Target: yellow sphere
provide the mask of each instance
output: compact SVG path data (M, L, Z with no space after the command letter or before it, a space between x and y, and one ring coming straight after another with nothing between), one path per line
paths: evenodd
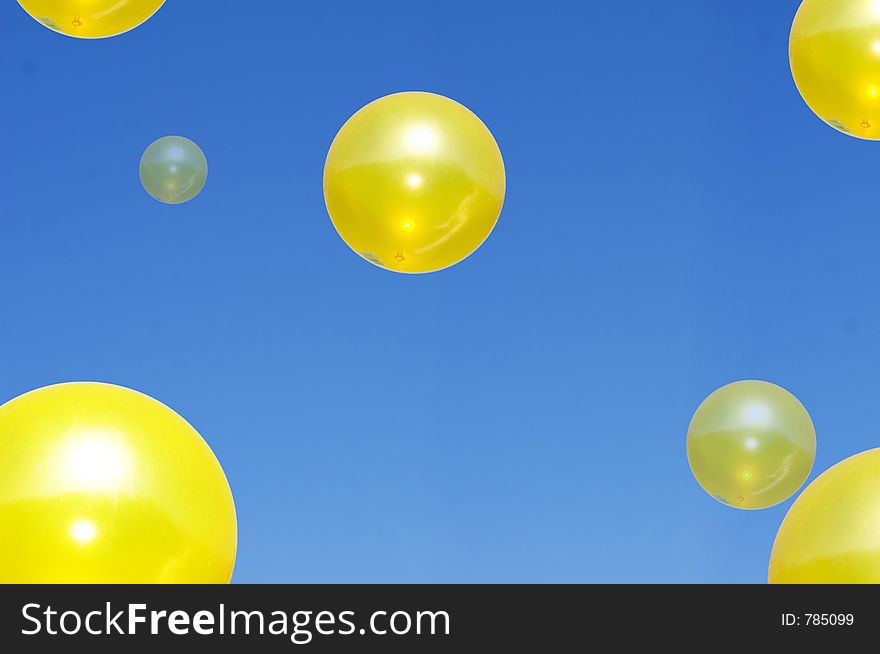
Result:
M69 36L81 38L99 38L115 36L135 28L147 20L163 5L165 0L17 0L26 12L39 22L53 30Z
M687 453L692 472L703 489L718 501L740 509L761 509L780 503L795 493L807 479L815 461L816 437L810 416L798 400L785 389L770 383L758 381L743 381L724 386L708 397L698 408L690 424L687 436Z
M880 4L875 0L804 0L796 15L790 35L790 63L795 82L805 101L819 117L834 128L856 137L874 140L880 139Z
M229 583L236 554L237 532L234 502L225 475L207 444L185 420L162 404L140 393L113 385L93 383L71 383L47 387L23 395L0 407L0 583Z
M793 504L780 527L772 550L768 576L770 583L818 583L825 584L880 583L880 449L874 449L851 457L833 466L810 484Z
M444 269L471 255L484 241L495 226L504 202L506 179L502 155L489 129L467 108L443 96L420 92L407 92L383 97L360 110L341 128L330 149L324 170L324 193L329 214L338 233L355 252L375 265L403 273L423 273Z

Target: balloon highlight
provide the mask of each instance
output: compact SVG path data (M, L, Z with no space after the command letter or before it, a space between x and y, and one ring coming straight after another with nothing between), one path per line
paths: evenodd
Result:
M711 394L698 408L690 424L687 435L687 455L693 474L703 489L718 501L739 509L761 509L780 503L795 493L807 479L814 463L816 450L816 435L810 416L798 400L785 389L770 383L758 381L742 381L725 386Z
M21 396L0 407L0 547L0 583L229 583L236 555L237 531L234 503L224 472L207 444L187 422L168 407L140 393L117 386L95 383L73 383L46 387Z

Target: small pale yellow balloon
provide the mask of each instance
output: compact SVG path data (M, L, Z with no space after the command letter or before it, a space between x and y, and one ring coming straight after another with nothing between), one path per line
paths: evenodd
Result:
M94 383L73 383L47 387L21 396L0 407L0 583L229 583L236 555L237 531L233 500L224 472L207 444L187 422L168 407L140 393L117 386Z
M768 576L770 583L848 584L859 583L880 584L880 449L874 449L851 457L835 465L813 481L792 505L779 530L772 550Z
M331 220L343 240L358 254L375 265L402 273L424 273L446 268L469 256L485 241L498 220L504 202L506 179L502 155L490 131L470 110L448 98L430 93L409 92L384 97L359 110L340 130L329 151L324 172L324 195Z
M804 0L795 17L790 36L790 59L793 76L800 93L809 106L820 118L833 127L852 136L874 140L880 139L880 4L875 0Z
M72 37L85 38L101 38L114 36L128 31L140 25L148 19L163 5L165 0L18 0L19 4L35 19L50 29Z
M687 437L687 455L694 476L705 491L720 502L742 509L761 509L780 503L795 493L807 479L815 461L816 438L813 424L807 411L793 395L777 385L760 381L742 381L725 386L713 393L699 406L689 426Z

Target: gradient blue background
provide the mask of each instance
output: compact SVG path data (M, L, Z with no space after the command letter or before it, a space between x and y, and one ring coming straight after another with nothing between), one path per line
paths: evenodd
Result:
M689 471L684 446L688 421L699 402L716 387L741 378L769 379L795 392L813 415L820 443L814 475L849 455L878 445L878 278L877 145L851 139L823 125L802 103L789 74L786 39L798 1L558 2L501 5L487 0L423 0L319 3L170 0L149 23L119 38L87 42L62 37L33 22L12 0L0 4L0 125L0 400L55 382L99 379L140 389L174 407L201 431L223 463L236 497L240 531L237 582L763 582L773 538L788 505L745 513L721 506L701 491ZM508 164L509 197L497 229L476 255L439 275L401 276L372 267L343 245L325 214L321 181L323 159L336 131L357 108L386 93L413 89L437 91L469 105L493 130ZM167 207L148 197L138 182L137 161L149 142L165 134L184 134L201 144L211 164L207 189L187 206Z

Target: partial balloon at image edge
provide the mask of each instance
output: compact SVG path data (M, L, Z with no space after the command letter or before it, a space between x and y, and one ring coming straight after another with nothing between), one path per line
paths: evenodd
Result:
M795 500L782 521L773 544L768 571L768 582L774 584L880 584L880 449L872 449L850 456L819 475Z
M791 72L798 91L806 104L824 123L849 136L870 141L880 140L880 11L875 0L803 0L794 18L789 39L789 52Z
M164 4L165 0L94 0L86 5L79 0L18 0L18 4L37 22L50 30L68 37L85 40L105 39L119 36L139 27L152 18Z
M209 445L194 428L170 408L144 394L120 386L94 382L73 382L45 387L23 394L0 406L0 523L13 538L0 539L0 583L228 583L231 579L237 551L237 521L234 502L225 473Z

